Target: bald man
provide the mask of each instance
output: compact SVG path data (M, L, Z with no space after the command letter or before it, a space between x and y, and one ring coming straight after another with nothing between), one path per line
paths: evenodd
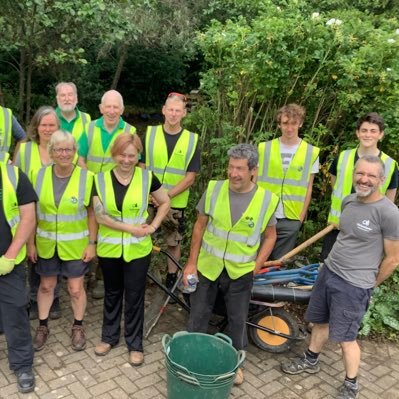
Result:
M142 149L140 138L136 135L136 129L121 118L124 111L124 105L122 96L117 90L110 90L105 93L102 98L99 107L102 117L89 123L86 127L78 142L79 150L79 165L95 173L103 172L112 169L114 165L111 156L110 149L117 136L125 132L135 135L137 148Z

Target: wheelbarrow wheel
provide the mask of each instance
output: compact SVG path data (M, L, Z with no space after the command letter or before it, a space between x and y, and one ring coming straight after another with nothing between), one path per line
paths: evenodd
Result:
M283 309L268 309L250 319L252 322L259 325L295 338L298 336L299 332L298 326L296 320ZM290 347L293 341L293 340L274 334L260 330L260 329L250 326L249 329L249 334L254 344L263 350L273 353L281 353L287 351Z

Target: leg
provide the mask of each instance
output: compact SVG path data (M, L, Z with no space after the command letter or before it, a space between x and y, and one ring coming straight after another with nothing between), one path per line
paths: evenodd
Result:
M219 278L221 290L223 291L227 311L228 323L228 334L233 342L233 346L238 350L244 349L247 345L247 337L246 322L248 315L249 304L253 282L253 273L251 272L235 280L230 279L226 271L224 270Z
M125 264L123 268L124 272L124 285L125 299L124 303L125 307L124 317L125 321L125 339L129 352L143 352L143 347L142 343L143 337L144 311L144 304L146 277L150 262L151 254L150 254L142 258L137 259Z
M315 353L320 353L325 344L328 340L329 334L329 324L314 324L311 335L309 347L309 350Z
M39 317L40 321L48 318L50 309L53 302L54 296L54 290L57 283L57 276L41 276L40 281L41 279L37 297L38 301Z
M84 276L79 277L68 278L68 290L71 300L71 305L73 310L74 318L77 320L83 320L87 302L86 292L84 288Z
M172 246L168 245L168 252L178 261L180 260L181 256L181 245L179 241L178 245L174 246ZM168 258L167 257L168 273L177 273L177 266Z
M357 341L352 341L350 342L341 342L340 344L342 351L343 356L343 360L345 367L346 372L346 376L350 378L355 378L357 377L360 364L361 351Z
M278 219L276 229L277 227L277 238L276 243L271 254L269 258L273 260L275 259L279 259L286 254L295 247L297 237L302 223L298 220L282 219Z
M199 274L199 282L196 291L190 295L190 302L191 306L189 320L187 328L188 332L198 332L207 333L209 321L212 314L218 290L218 278L216 281L212 281Z
M103 272L105 288L104 305L103 315L102 336L102 342L109 344L113 346L117 344L119 340L121 327L120 327L122 312L122 305L124 281L123 276L123 268L124 264L123 259L103 258L99 258L99 265Z

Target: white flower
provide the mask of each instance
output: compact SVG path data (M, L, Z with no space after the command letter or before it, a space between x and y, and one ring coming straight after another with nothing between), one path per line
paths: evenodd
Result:
M387 73L388 72L392 71L392 68L386 68Z
M281 11L281 7L278 6L276 7L277 11Z
M398 29L397 28L395 32L398 36L399 34L399 28Z
M395 43L395 39L391 38L386 40L388 41L386 42L391 43Z
M333 18L329 20L326 23L327 26L337 25L337 26L342 24L342 20Z
M311 16L312 19L318 19L320 16L319 12L313 12Z

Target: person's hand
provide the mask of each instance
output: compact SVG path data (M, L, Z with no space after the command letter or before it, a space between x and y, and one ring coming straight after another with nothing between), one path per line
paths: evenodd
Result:
M193 263L188 262L184 267L183 272L183 283L185 287L188 287L189 285L187 278L188 275L193 274L197 276L197 265Z
M15 263L15 259L10 259L6 258L4 255L0 257L0 275L4 275L8 274L14 269Z
M95 257L96 253L96 245L94 244L88 244L84 251L84 252L82 256L82 260L87 263L89 262Z
M155 233L156 229L153 225L149 224L142 224L141 227L146 231L146 235L153 235L151 234Z
M33 263L37 263L37 258L38 260L37 254L37 250L35 244L27 244L27 256L29 260Z
M133 236L138 238L143 237L144 237L149 234L147 234L147 230L149 230L145 227L146 225L145 224L141 225L135 225L130 226L130 232Z

